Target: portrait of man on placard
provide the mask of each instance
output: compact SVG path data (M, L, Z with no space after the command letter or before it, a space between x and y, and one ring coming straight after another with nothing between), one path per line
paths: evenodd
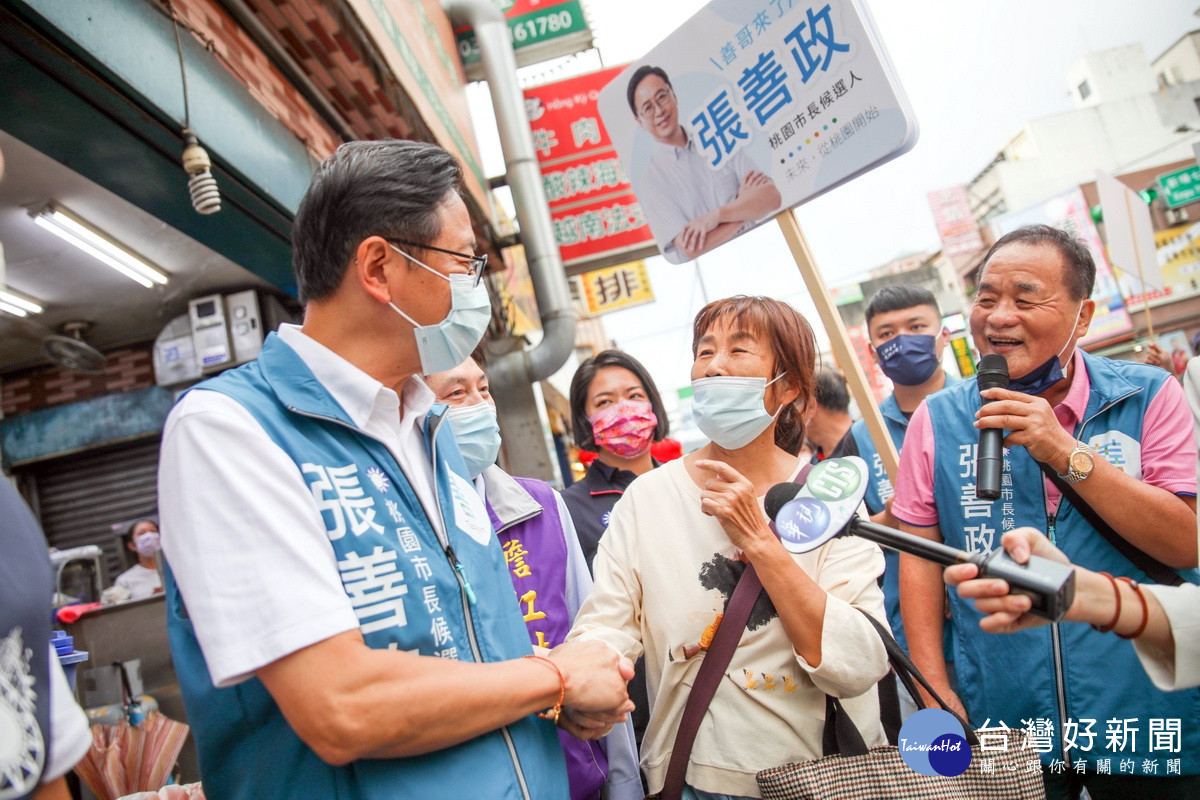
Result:
M725 156L719 150L715 160L702 143L703 131L693 132L680 123L679 102L665 69L645 64L634 71L627 86L628 104L639 127L654 140L647 167L632 180L647 220L669 262L686 262L732 239L781 206L781 195L772 178L758 168L742 147Z

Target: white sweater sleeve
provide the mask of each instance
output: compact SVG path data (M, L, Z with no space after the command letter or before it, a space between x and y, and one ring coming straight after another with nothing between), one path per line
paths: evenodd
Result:
M634 541L636 528L632 519L632 507L629 498L621 498L613 508L609 525L600 541L593 565L594 586L577 615L568 640L579 638L604 641L620 654L635 660L643 654L640 625L642 592Z
M1200 586L1187 584L1179 586L1142 585L1143 589L1152 592L1164 609L1174 640L1174 655L1134 639L1135 651L1155 686L1164 691L1173 691L1200 685Z
M838 537L824 546L815 580L828 594L823 622L820 665L814 668L797 654L797 662L822 692L840 698L858 696L872 688L889 669L886 650L878 633L861 612L866 612L887 626L882 592L876 580L884 568L883 554L877 545L854 537Z

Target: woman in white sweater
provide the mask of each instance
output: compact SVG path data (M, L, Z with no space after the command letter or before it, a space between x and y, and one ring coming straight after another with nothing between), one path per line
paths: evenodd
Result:
M882 595L876 581L883 569L883 556L875 545L857 538L838 538L804 555L789 554L769 527L761 502L770 486L792 480L799 471L804 414L812 397L815 347L809 324L787 304L767 298L734 297L708 304L694 320L693 413L698 426L712 441L696 452L637 478L614 508L594 564L595 588L581 609L570 638L599 638L630 659L645 654L651 709L641 760L651 793L661 789L688 693L746 561L753 563L768 596L755 607L698 732L686 773L685 798L759 797L755 772L782 763L819 757L826 694L841 698L869 745L883 743L874 684L887 672L886 654L878 635L860 610L884 622ZM586 715L574 715L564 724L588 726Z

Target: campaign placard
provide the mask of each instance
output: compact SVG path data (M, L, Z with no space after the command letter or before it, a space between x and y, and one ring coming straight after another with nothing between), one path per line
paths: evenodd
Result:
M782 209L792 208L910 149L916 141L917 124L864 4L856 0L713 0L602 90L599 103L601 116L660 250L673 264L687 261L750 230Z

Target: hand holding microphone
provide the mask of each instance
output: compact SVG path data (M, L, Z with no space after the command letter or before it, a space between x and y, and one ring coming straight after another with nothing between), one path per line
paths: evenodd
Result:
M1003 579L1013 594L1023 594L1030 598L1029 612L1053 621L1061 620L1074 599L1075 573L1069 565L1032 555L1026 563L1017 563L1002 548L986 553L970 553L936 542L859 519L855 513L866 491L867 473L865 462L857 457L828 459L813 467L803 487L793 483L778 484L768 491L764 504L773 528L787 550L794 553L808 552L839 535L853 535L868 539L880 545L946 566L968 564L975 566L979 575Z
M1003 431L998 428L984 428L980 430L977 457L976 480L976 498L994 501L1000 497L1003 454ZM988 389L1007 389L1009 382L1008 366L1005 358L998 354L987 354L981 359L977 368L977 381L983 405L990 401L982 396Z
M985 576L974 563L949 566L944 572L944 579L947 585L957 587L960 596L974 600L977 610L987 615L980 623L981 629L994 633L1009 633L1046 624L1051 620L1032 611L1034 600L1026 594L1013 592L1006 581L995 576ZM1025 527L1004 534L1002 541L1003 551L1018 565L1024 564L1035 558L1071 567L1070 562L1045 536L1033 528ZM1063 610L1065 615L1072 610L1074 599Z
M994 501L1000 497L1004 447L1023 446L1036 461L1046 463L1064 473L1069 465L1065 463L1077 443L1057 420L1051 405L1045 398L1009 389L1010 380L1006 359L998 354L984 355L977 366L977 381L982 405L974 425L980 429L976 466L976 498Z

